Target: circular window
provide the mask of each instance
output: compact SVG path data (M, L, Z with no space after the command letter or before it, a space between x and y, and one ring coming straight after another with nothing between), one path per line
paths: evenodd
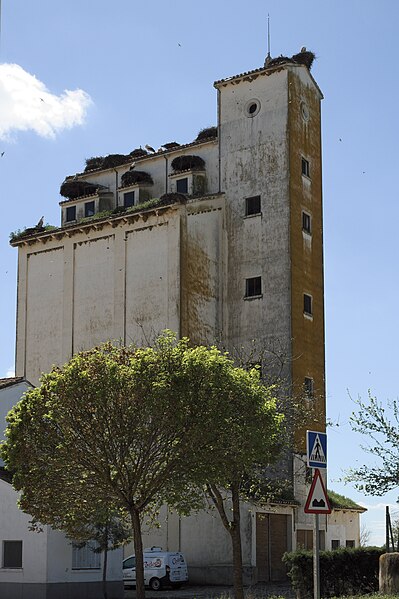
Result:
M259 113L260 108L260 104L259 100L255 99L251 99L246 103L245 108L245 112L246 116L251 118L255 116Z

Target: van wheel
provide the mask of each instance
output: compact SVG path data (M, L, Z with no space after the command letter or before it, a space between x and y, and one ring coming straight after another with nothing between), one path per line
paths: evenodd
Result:
M157 591L161 589L161 583L160 579L156 578L152 578L150 581L149 585L152 590Z

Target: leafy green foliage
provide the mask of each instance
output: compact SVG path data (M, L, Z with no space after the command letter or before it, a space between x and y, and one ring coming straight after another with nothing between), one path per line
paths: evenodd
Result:
M398 400L388 401L385 405L369 393L368 402L363 402L360 398L356 402L360 411L351 415L351 425L353 430L367 436L368 442L367 446L362 445L362 449L371 454L379 460L379 465L364 465L358 468L349 470L345 480L355 483L356 488L370 495L382 495L388 491L399 486L399 404Z
M33 525L48 524L74 537L79 530L90 529L97 521L99 513L112 511L130 516L133 528L137 568L137 595L143 597L141 518L152 515L165 501L183 514L203 505L202 487L207 482L224 485L240 480L244 472L274 456L278 425L281 421L271 392L260 384L258 371L235 368L231 359L216 348L190 347L187 338L177 342L174 334L166 331L151 348L116 347L109 343L77 354L62 368L56 367L42 377L40 386L27 392L23 399L8 415L7 439L0 452L8 468L14 472L14 487L21 492L20 507L33 516Z
M25 237L29 236L35 233L57 230L57 226L46 224L42 227L38 228L34 227L19 229L10 233L9 236L10 242L13 242Z
M121 511L117 512L114 510L106 509L95 514L92 522L81 522L78 520L75 522L76 526L68 530L68 535L75 545L82 547L90 541L95 541L95 549L91 549L97 553L115 549L127 543L131 538L131 530L127 523L125 515Z
M379 557L384 553L383 549L372 547L365 548L342 548L337 550L320 552L320 567L321 597L328 597L367 593L378 591L379 563ZM313 597L313 552L302 550L285 554L283 560L287 566L288 574L298 598L305 599Z

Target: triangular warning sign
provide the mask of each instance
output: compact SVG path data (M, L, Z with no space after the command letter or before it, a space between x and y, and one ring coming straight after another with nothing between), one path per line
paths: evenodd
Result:
M322 514L327 514L331 513L331 509L326 491L320 471L316 469L312 483L305 506L304 511L305 513Z
M326 456L320 439L319 434L316 434L313 445L310 452L309 459L310 462L317 462L320 464L325 464L326 462Z

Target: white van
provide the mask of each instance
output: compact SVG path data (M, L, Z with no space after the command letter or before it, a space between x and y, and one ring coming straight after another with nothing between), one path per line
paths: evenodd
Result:
M165 585L169 585L175 588L179 587L184 583L188 583L188 572L186 563L183 555L179 552L170 552L162 551L162 547L152 547L144 549L144 584L154 590L159 590ZM129 556L123 562L123 579L125 588L136 584L136 567L135 556Z

